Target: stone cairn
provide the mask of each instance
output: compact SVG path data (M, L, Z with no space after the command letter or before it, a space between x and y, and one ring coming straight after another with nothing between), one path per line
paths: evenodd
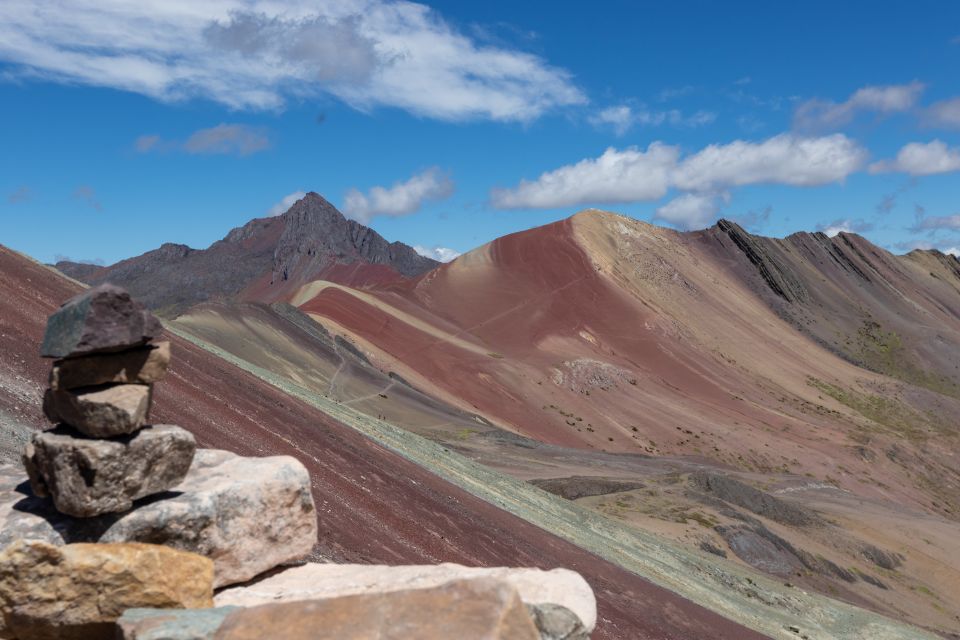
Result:
M269 638L292 640L449 640L586 640L596 621L596 604L591 588L579 574L565 569L471 568L450 564L401 567L303 563L317 541L317 517L307 468L290 456L247 458L224 451L197 448L193 435L178 426L148 424L153 385L163 379L171 359L170 343L158 340L163 330L158 320L120 288L103 284L68 301L49 319L41 354L54 360L43 407L54 428L34 434L23 455L32 495L23 489L22 470L0 464L0 640L237 640Z
M129 510L135 500L170 490L184 480L197 450L194 436L180 427L168 425L146 426L152 399L153 385L165 376L170 360L170 343L156 341L163 329L159 321L124 291L111 285L103 285L69 301L49 318L41 355L54 360L44 400L44 414L58 427L35 434L22 456L35 496L50 496L56 509L69 516L84 518Z

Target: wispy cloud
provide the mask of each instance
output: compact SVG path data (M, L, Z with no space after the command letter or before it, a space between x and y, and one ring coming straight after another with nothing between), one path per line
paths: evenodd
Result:
M885 115L908 111L914 107L925 87L922 83L915 81L908 84L900 85L872 86L863 87L852 94L846 101L838 103L828 100L812 99L798 105L794 115L794 123L797 128L803 130L829 130L841 127L851 122L857 114L870 112Z
M436 246L428 248L420 245L415 245L414 250L420 255L442 262L449 262L462 255L460 252L446 247Z
M656 200L664 196L670 188L701 194L717 194L734 187L756 184L780 184L796 186L814 186L843 181L850 174L861 169L869 156L866 150L842 134L813 138L798 137L790 134L781 134L759 142L738 140L724 145L711 145L683 159L679 147L653 142L645 151L632 146L622 150L608 148L600 157L591 158L544 173L534 181L523 180L513 188L496 188L491 191L492 205L501 209L539 209L594 204L624 203Z
M915 142L906 144L899 150L895 159L876 162L870 165L869 170L872 173L901 172L914 176L921 176L960 171L960 148L950 148L942 141L937 139L927 143L921 143Z
M586 103L586 97L567 72L528 52L475 41L426 5L392 0L342 0L331 2L232 0L210 3L145 0L136 3L77 0L66 10L55 10L32 0L7 0L0 4L0 57L14 76L108 87L143 94L162 101L178 101L197 96L213 100L235 109L279 109L290 100L330 94L363 111L382 106L399 108L421 116L447 120L483 119L528 122L555 108Z
M953 129L960 129L960 97L935 102L924 111L923 121L928 125L938 127Z
M441 172L439 168L433 167L413 176L405 181L396 183L390 187L375 186L365 194L356 189L348 190L344 202L344 215L365 223L375 216L386 216L395 217L404 216L418 211L425 202L445 199L453 193L454 185L452 180Z
M956 214L943 216L929 216L924 208L918 206L916 210L915 223L910 231L917 232L929 231L934 232L942 230L960 230L960 214ZM936 235L935 233L930 235Z
M592 124L599 127L611 127L618 136L625 134L635 126L655 126L668 125L680 127L697 127L706 125L715 121L716 114L709 111L701 110L688 114L676 109L653 111L641 106L619 105L605 108L588 118Z
M743 213L728 215L724 214L730 219L751 231L755 231L763 228L768 222L773 212L773 208L770 204L758 209L750 210Z
M73 191L73 197L84 202L98 212L102 211L102 206L96 196L95 190L90 185L80 185Z
M285 196L279 201L269 208L267 215L269 217L274 217L284 214L296 202L306 196L306 192L299 190L290 193Z
M19 187L7 196L7 200L9 204L18 204L29 200L32 196L32 190L24 185Z
M141 153L176 151L197 155L234 155L244 157L269 149L272 144L269 132L265 128L233 123L222 123L213 127L198 130L189 135L185 140L167 140L158 135L153 134L139 136L134 143L135 149Z

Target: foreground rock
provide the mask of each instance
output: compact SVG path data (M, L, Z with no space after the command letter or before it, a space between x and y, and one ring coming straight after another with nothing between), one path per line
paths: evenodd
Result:
M66 302L49 318L41 349L42 357L64 358L101 352L112 352L142 345L159 336L162 331L162 325L143 305L133 300L127 292L116 286L105 284L88 290Z
M49 381L50 388L57 390L66 390L108 384L151 384L159 381L165 376L170 360L170 343L166 341L117 353L96 354L57 361L53 366Z
M249 607L272 602L280 602L365 594L380 594L413 589L432 588L455 580L488 578L508 583L516 589L522 601L528 605L557 604L573 612L589 633L596 625L596 602L591 588L578 573L565 569L544 570L525 568L471 568L449 563L436 565L388 566L345 564L309 564L290 568L248 586L230 588L219 593L215 600L217 606L232 605Z
M149 385L129 384L101 387L87 387L71 391L48 389L45 394L43 407L45 415L52 423L66 423L87 436L99 438L105 438L132 433L144 425L149 412L152 390Z
M78 519L61 514L46 500L33 496L16 467L0 467L0 549L19 538L41 539L56 545L74 542L121 542L136 541L163 544L212 558L215 566L214 586L218 587L245 581L265 571L308 555L317 539L317 523L307 470L293 457L244 458L225 451L199 449L190 470L175 492L144 499L126 513Z
M76 517L87 517L130 510L135 500L174 488L185 478L194 457L196 443L193 435L181 428L170 425L158 425L143 428L132 435L111 439L93 439L81 436L66 427L34 434L24 453L24 465L30 478L33 494L42 497L50 495L58 511Z
M204 608L212 605L213 562L206 558L156 545L138 544L83 544L56 546L36 541L19 541L0 553L0 603L7 628L20 640L48 639L79 640L111 639L115 637L114 623L126 609L137 607L172 608Z
M265 638L282 638L286 640L464 640L539 640L539 635L516 590L508 583L487 578L453 581L438 587L271 604L231 611L215 609L200 624L206 626L222 614L223 620L216 630L186 636L180 632L189 625L197 630L195 613L132 611L121 620L119 626L123 640L258 640Z

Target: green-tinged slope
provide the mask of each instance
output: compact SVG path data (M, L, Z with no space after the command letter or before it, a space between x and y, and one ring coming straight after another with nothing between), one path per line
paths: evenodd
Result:
M601 557L720 614L774 638L846 638L860 640L931 639L935 636L913 627L825 597L789 587L747 571L731 563L687 551L656 536L631 528L474 462L434 442L361 413L349 407L310 392L281 377L204 342L170 324L168 330L247 371L296 398L314 406L398 454L422 466L446 480L495 505Z

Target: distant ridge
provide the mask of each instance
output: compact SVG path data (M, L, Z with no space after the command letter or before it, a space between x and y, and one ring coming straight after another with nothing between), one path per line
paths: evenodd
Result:
M182 244L165 243L155 250L104 267L67 261L57 262L55 267L66 275L91 285L109 281L127 288L133 295L163 315L175 317L194 304L216 300L247 299L276 301L310 280L323 279L355 286L399 280L421 274L437 266L438 262L419 255L411 246L398 242L389 242L372 229L347 218L319 194L310 192L277 217L255 219L235 229L206 249L194 249Z

